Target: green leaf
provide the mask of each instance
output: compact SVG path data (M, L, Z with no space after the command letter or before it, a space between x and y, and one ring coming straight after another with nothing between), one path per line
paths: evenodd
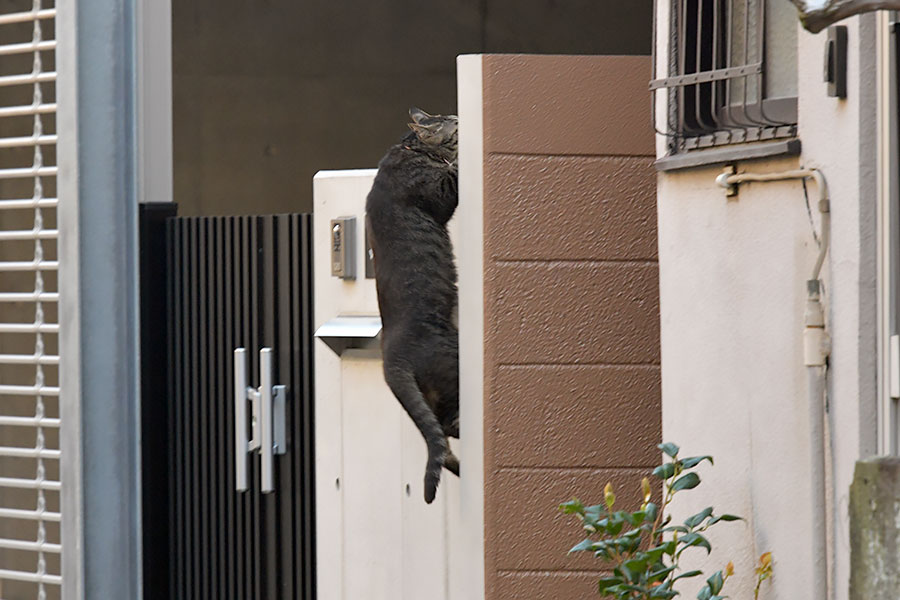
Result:
M605 526L606 532L610 535L616 536L620 533L623 528L625 522L623 517L619 514L615 514L610 515Z
M695 577L703 574L701 570L693 570L680 574L672 579L676 581L680 579L687 578Z
M683 522L689 528L693 528L700 524L704 520L712 514L713 507L707 507L702 511L690 517Z
M563 511L566 514L584 514L584 507L582 503L576 499L571 500L573 501L566 502L559 505L559 509Z
M633 581L639 581L641 576L646 570L648 562L647 557L628 560L622 563L626 573L630 573L629 579Z
M720 521L732 521L743 520L742 518L734 515L726 514L727 515L715 516L708 521L708 527Z
M676 565L672 565L649 573L648 578L648 583L656 583L664 579L672 572L676 569Z
M603 517L606 516L607 512L605 506L601 505L591 505L593 506L583 507L582 511L586 518L591 518L595 520L598 520Z
M569 553L584 551L592 549L594 543L592 539L586 539L572 547L569 551Z
M609 542L605 540L601 540L595 542L590 545L589 549L595 552L595 556L601 556L607 554Z
M692 489L698 486L700 482L700 477L694 471L683 475L675 481L672 487L673 491L678 491L686 489Z
M658 506L654 503L651 502L646 505L645 510L647 520L653 522L656 520L658 512Z
M698 533L691 533L679 539L678 542L679 543L686 547L700 546L706 549L708 554L711 552L711 546L709 542L705 537Z
M670 457L675 458L679 451L679 447L673 443L664 443L657 446L657 447Z
M721 590L723 586L724 582L722 571L718 571L707 579L707 583L710 589L713 594L718 594Z
M669 600L679 595L679 592L671 590L671 582L666 582L650 589L649 599L654 600Z
M660 479L664 480L668 479L673 476L675 471L675 467L674 463L667 463L658 466L653 470L652 474Z
M650 549L646 551L646 553L650 561L655 563L661 559L662 555L666 553L667 548L667 544L663 544Z
M707 460L713 465L713 457L708 455L704 456L700 456L685 458L680 461L684 469L689 469L701 463L702 461Z
M608 577L599 579L598 585L599 593L604 594L609 587L623 583L622 579L619 577Z
M697 595L697 600L711 600L712 593L708 586L704 586Z
M673 525L660 529L660 531L665 532L669 532L690 533L687 527L680 525Z
M636 511L638 512L630 513L624 512L623 517L631 526L636 527L640 525L644 520L647 514L643 511Z
M623 578L626 583L636 581L637 573L632 571L624 562L620 566L620 571Z

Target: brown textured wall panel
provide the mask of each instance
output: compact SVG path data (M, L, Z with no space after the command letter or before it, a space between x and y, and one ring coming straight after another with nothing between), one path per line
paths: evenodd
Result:
M660 410L660 373L657 367L613 366L539 366L501 367L496 372L494 393L491 398L493 458L498 468L514 466L551 467L617 467L622 465L655 467L659 462L659 453L655 447L661 435L659 420L646 418L648 414L658 414Z
M602 572L506 572L497 577L496 588L492 597L498 600L598 600L597 580L609 574Z
M485 288L491 318L486 320L486 348L491 354L491 360L499 364L621 363L638 364L657 363L659 358L658 289L658 266L654 263L639 264L631 263L555 262L519 263L514 262L494 265L486 275Z
M589 553L568 553L569 549L584 538L583 529L575 518L558 510L558 504L576 497L589 504L602 503L603 487L610 481L616 491L617 504L638 508L640 501L640 483L647 469L503 469L497 475L496 499L498 510L491 522L493 533L503 543L496 547L495 564L498 571L600 570L609 566Z
M559 513L558 504L575 496L589 503L601 502L605 483L615 485L619 505L634 508L639 501L640 480L660 461L655 445L660 441L659 307L655 186L647 83L650 71L647 57L496 56L484 57L484 308L485 580L487 600L596 597L596 581L607 566L587 554L568 555L567 550L584 536L576 521Z
M654 154L654 136L651 124L648 84L651 78L651 62L648 56L567 56L489 55L484 57L484 135L486 153L505 153L559 155L615 155L648 156Z
M573 156L557 157L505 155L489 155L486 160L485 194L492 200L485 207L486 228L492 233L485 243L487 255L500 259L561 259L565 260L604 259L657 260L655 196L656 174L652 159L647 157L606 157Z

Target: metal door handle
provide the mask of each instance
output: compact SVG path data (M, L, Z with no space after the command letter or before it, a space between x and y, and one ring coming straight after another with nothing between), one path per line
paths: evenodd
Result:
M234 350L235 428L235 489L240 492L248 490L248 454L257 450L261 457L260 482L260 492L265 493L274 492L274 455L284 454L286 450L286 387L282 385L272 386L272 350L267 348L260 349L260 386L256 389L247 386L246 363L246 349L238 348ZM251 421L252 439L247 439L247 401L251 403Z
M234 416L235 430L234 434L235 446L235 487L237 491L242 492L248 490L248 455L249 451L247 435L247 405L248 393L246 367L246 352L244 348L236 348L234 352Z
M260 386L259 391L260 395L261 445L260 449L261 459L261 493L269 493L274 491L273 428L272 391L272 365L271 356L272 352L270 348L263 348L260 352Z

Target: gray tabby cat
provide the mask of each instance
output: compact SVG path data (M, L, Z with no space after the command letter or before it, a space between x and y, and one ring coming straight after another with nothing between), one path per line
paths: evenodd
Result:
M385 380L425 439L428 452L424 484L424 496L427 503L434 501L443 466L459 476L459 461L450 450L447 436L459 438L458 369L458 333L452 317L457 303L456 273L451 245L446 226L458 203L457 178L457 116L432 116L414 107L410 112L410 132L382 158L366 206L366 225L373 253L378 301L383 325L382 342Z

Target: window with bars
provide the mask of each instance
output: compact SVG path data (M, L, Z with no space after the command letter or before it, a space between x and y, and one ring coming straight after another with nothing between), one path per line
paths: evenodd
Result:
M658 128L663 121L663 130L658 132L668 137L668 154L673 155L714 147L796 137L797 108L797 21L793 5L783 0L670 0L668 59L668 77L654 78L649 87L657 94L667 94L665 119L655 119Z

